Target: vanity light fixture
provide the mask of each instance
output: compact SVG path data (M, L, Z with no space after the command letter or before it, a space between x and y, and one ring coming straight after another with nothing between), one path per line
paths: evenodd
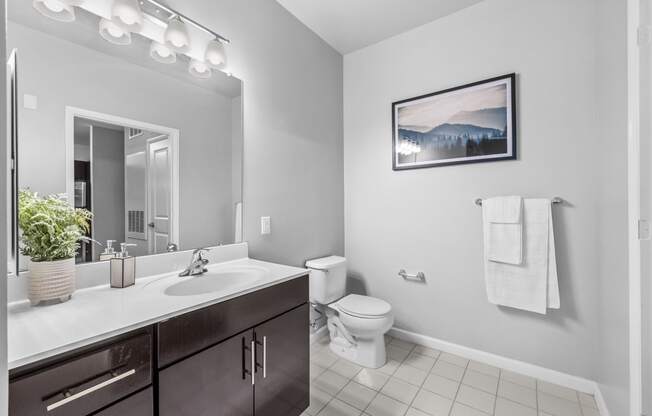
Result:
M184 22L177 16L168 22L168 26L164 33L164 37L165 45L178 52L183 53L190 51L190 40L187 28Z
M98 5L106 0L32 0L33 7L43 15L60 22L71 22L75 20L75 8L80 7L99 17L99 34L108 42L119 45L128 45L132 42L131 33L138 33L151 40L149 51L150 57L160 63L171 64L177 62L177 54L184 54L191 58L188 70L194 77L205 79L212 77L212 69L219 70L227 76L232 74L226 71L227 56L225 47L230 41L212 30L183 14L162 4L157 0L111 0L110 17L106 16L106 10ZM203 59L193 58L188 54L191 50L191 39L188 27L192 26L213 38L206 44ZM149 29L147 19L164 28L163 38ZM206 37L198 35L196 41L203 41ZM197 33L193 31L193 40Z
M118 45L129 45L131 42L131 33L123 27L114 22L114 21L102 18L99 23L99 32L102 37L109 42Z
M139 32L143 26L144 17L139 4L139 0L114 0L111 12L112 20L131 32Z
M222 41L216 38L208 43L206 48L205 55L205 61L208 66L215 69L221 69L226 63L226 54L224 44Z
M84 0L33 0L33 6L38 12L47 17L60 22L71 22L75 20L75 11L74 7L82 4Z
M161 43L152 40L150 47L150 57L156 61L160 63L169 64L175 63L177 59L176 53L167 46Z
M208 65L204 62L195 59L191 59L189 66L189 73L194 76L201 79L206 79L211 78L212 72Z

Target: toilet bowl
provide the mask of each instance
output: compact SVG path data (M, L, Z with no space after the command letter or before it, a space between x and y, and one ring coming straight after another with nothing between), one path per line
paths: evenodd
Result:
M310 296L311 302L324 307L330 338L329 348L337 355L364 367L377 368L382 367L386 362L386 355L384 335L392 326L394 321L391 305L382 299L354 294L345 295L346 271L346 261L343 257L332 256L308 261L305 266L311 270L310 281Z
M329 332L331 341L329 346L332 351L338 355L364 367L377 368L382 367L386 362L386 355L384 335L392 326L394 321L390 304L382 300L372 297L357 295L348 295L338 301L328 305L326 312ZM369 305L378 305L375 309Z

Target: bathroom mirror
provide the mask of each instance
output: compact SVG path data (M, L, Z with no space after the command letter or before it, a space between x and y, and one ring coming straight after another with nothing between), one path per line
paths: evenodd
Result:
M7 50L16 50L21 62L16 74L19 80L14 109L17 113L17 188L30 190L42 195L61 194L76 207L88 209L94 214L88 237L104 245L115 240L116 251L121 242L130 242L129 253L138 256L238 242L242 240L242 82L228 73L215 69L206 74L191 74L188 54L177 53L175 63L163 63L150 58L151 39L137 33L130 33L130 44L120 45L107 41L98 31L101 18L83 8L76 8L73 22L62 22L43 16L32 7L32 1L10 0L8 4ZM85 241L76 255L77 263L99 261L106 247ZM18 270L25 270L28 261L17 255Z

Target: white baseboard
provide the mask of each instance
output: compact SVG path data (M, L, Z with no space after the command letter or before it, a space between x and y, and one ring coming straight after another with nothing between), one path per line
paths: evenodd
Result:
M586 393L594 395L602 416L609 416L606 404L598 385L595 381L571 375L554 370L471 348L394 327L387 333L396 338L431 348L461 356L469 359L478 361L521 374Z
M312 344L318 340L322 338L328 334L328 328L325 324L318 329L314 332L310 334L310 344Z

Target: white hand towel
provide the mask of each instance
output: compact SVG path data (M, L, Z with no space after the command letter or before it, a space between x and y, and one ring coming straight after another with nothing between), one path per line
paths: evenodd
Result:
M523 203L524 252L523 263L518 265L490 261L488 257L488 245L489 241L488 222L485 223L485 276L489 301L495 304L517 308L542 314L546 313L548 308L560 308L560 302L555 253L551 205L551 201L544 199L525 199Z
M488 221L495 223L522 223L522 212L523 198L519 196L502 196L485 199L482 202L483 209L486 213Z
M491 261L513 264L521 264L523 259L523 233L522 210L523 202L522 198L518 196L508 196L485 199L482 204L483 210L483 217L485 232L488 237L487 246L487 258Z

